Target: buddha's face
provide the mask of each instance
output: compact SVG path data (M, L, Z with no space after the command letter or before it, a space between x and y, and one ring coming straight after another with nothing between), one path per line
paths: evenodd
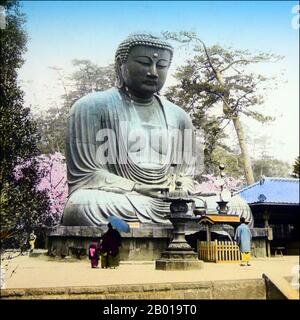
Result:
M160 91L165 82L170 63L171 57L170 51L165 49L146 46L139 46L139 45L132 48L129 54L126 62L122 64L121 69L122 76L126 86L135 96L149 98L156 92Z

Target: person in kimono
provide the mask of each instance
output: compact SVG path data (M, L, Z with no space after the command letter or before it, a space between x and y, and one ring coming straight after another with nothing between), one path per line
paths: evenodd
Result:
M241 216L240 220L241 224L240 225L236 230L235 235L235 240L239 246L242 258L241 266L246 266L244 265L250 266L251 250L251 241L252 235L250 229L246 223L245 222L245 218Z
M115 230L109 222L107 232L103 235L101 244L100 249L101 247L101 267L104 268L115 268L119 266L119 260L120 262L119 253L119 248L121 245L121 235L116 229Z
M89 249L89 258L91 261L91 267L94 268L98 268L99 258L99 246L97 242L98 241L94 241L90 244Z

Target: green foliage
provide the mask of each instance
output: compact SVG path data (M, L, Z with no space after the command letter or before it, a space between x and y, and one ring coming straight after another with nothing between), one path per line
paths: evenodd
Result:
M76 68L69 78L71 82L72 89L67 91L64 97L65 102L68 102L72 104L77 100L83 96L91 92L102 91L110 88L114 85L115 81L115 73L113 64L103 67L97 65L88 60L84 60L74 59L72 62L74 67Z
M238 179L239 178L244 175L243 174L243 169L242 160L240 155L236 154L228 148L224 146L218 146L213 150L212 155L212 165L214 169L214 170L213 174L218 175L218 171L217 169L220 164L223 164L225 167L226 175L230 177Z
M35 226L36 219L36 215L46 208L48 199L41 193L34 189L39 177L34 167L27 171L21 184L15 180L13 171L16 165L21 161L25 161L38 154L38 150L36 144L39 137L36 128L36 124L31 117L29 108L23 108L23 93L19 86L17 77L19 68L23 65L23 55L26 50L26 34L24 30L25 16L20 12L19 3L16 1L1 1L0 5L4 6L6 10L6 28L0 30L0 66L1 70L0 75L0 165L0 188L1 192L0 203L0 217L1 231L16 231L15 236L11 239L17 247L22 245L25 239ZM6 243L1 243L2 248Z
M38 144L39 148L43 154L53 154L56 152L60 152L64 155L65 147L65 137L66 133L68 116L69 112L69 108L65 107L59 108L50 108L40 116L36 118L38 129L41 136L41 139Z
M1 193L1 231L6 230L11 230L15 232L15 236L2 243L0 248L13 247L26 250L28 243L27 241L30 233L33 231L37 234L42 233L43 226L41 223L41 218L43 214L49 210L49 203L46 191L38 191L36 187L41 179L41 175L37 173L36 166L36 162L32 161L31 165L25 168L23 171L24 176L18 180L14 179L6 182Z
M42 138L39 144L39 148L43 154L52 154L56 152L60 152L64 154L65 150L65 136L69 111L74 102L88 93L105 90L113 86L115 81L114 65L109 65L105 67L101 67L88 60L80 60L74 59L72 63L75 69L71 75L65 76L63 74L62 69L55 67L52 68L57 74L59 80L64 89L64 92L62 105L56 108L50 108L43 114L37 118L38 126Z
M297 157L293 166L293 174L298 178L300 178L300 158L298 155L298 159Z
M264 158L252 161L253 170L255 181L256 181L260 180L261 176L272 177L290 177L292 170L291 166L286 162L284 161L279 160L266 157L264 157Z
M1 118L0 127L0 137L1 147L0 151L1 171L0 181L7 179L16 163L18 157L26 158L30 153L35 152L32 142L36 139L34 130L35 130L34 124L30 118L30 113L29 109L23 108L23 93L18 84L17 79L17 71L22 66L23 62L22 56L26 50L26 34L22 27L25 22L24 15L19 12L19 7L17 1L3 1L2 4L6 9L6 29L0 29L0 44L1 48L0 61L0 114Z

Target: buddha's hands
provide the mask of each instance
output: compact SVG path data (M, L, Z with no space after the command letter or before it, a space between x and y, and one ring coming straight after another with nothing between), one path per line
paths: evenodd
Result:
M169 187L160 185L152 185L140 184L136 183L133 190L143 195L155 198L163 198L165 197L163 193L161 192L165 191L169 191Z
M97 190L99 190L108 192L113 193L123 194L127 192L126 190L115 187L102 187Z

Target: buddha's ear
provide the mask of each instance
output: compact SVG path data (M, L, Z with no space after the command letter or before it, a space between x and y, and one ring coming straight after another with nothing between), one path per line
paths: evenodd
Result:
M123 88L124 84L124 80L122 74L121 65L122 67L122 62L120 57L118 57L115 62L116 78L116 85L119 89Z

